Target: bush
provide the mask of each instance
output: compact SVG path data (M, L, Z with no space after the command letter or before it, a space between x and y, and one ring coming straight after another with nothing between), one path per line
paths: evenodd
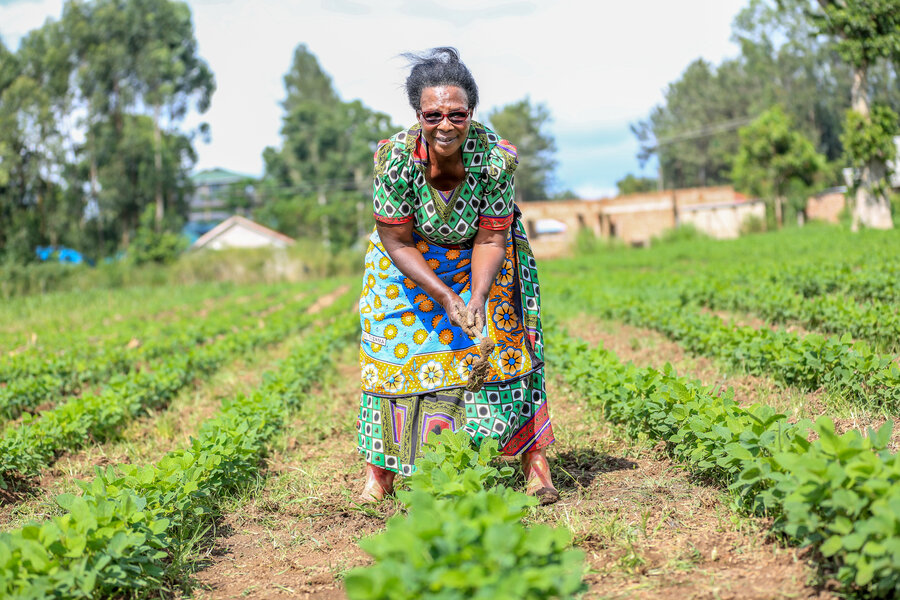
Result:
M94 268L83 265L69 265L54 263L19 265L13 264L0 266L0 297L4 298L61 291L115 288L135 286L183 285L226 281L240 284L289 282L362 273L363 249L347 249L335 253L312 241L300 240L295 246L285 249L262 248L250 249L203 250L184 253L169 265L152 260L138 264L132 259L101 264Z
M752 234L761 233L766 231L766 223L765 219L753 214L748 214L742 219L739 230L740 236Z
M663 243L661 244L690 242L710 239L710 236L700 230L690 222L676 226L675 228L665 230L659 235L653 238L653 243Z

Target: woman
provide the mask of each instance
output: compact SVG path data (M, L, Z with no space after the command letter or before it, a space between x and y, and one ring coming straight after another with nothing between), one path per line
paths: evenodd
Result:
M517 165L516 148L471 118L478 101L477 85L454 48L436 48L422 56L408 55L413 65L405 86L418 123L380 143L375 156L374 207L376 225L366 257L363 289L360 301L362 392L358 425L358 449L367 459L367 481L361 498L373 502L392 492L395 473L410 474L429 432L464 429L477 444L487 437L498 438L503 455L521 456L529 493L538 496L542 503L555 502L559 497L550 477L544 449L554 441L545 396L539 290L535 262L513 201L513 175ZM465 390L472 367L480 356L477 342L485 334L495 343L482 390L475 392Z

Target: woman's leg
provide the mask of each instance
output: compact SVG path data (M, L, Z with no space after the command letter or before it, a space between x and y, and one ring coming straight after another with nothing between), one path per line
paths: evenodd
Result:
M526 493L537 497L541 504L551 504L559 500L559 493L553 485L549 466L544 449L526 452L522 456L522 465L526 481Z
M360 497L364 502L376 502L393 493L393 482L395 474L394 472L366 462L366 480L365 485Z

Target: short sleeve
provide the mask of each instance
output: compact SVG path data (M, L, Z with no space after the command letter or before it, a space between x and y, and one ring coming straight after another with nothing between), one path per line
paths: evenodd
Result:
M375 164L373 190L373 206L375 219L383 223L396 224L407 223L413 219L413 204L411 199L408 161L402 151L402 147L390 140L382 140L379 145L374 157Z
M514 217L514 173L518 163L517 150L512 144L505 140L501 140L492 147L489 154L487 171L488 179L482 199L480 211L479 227L494 230L504 230L510 225Z

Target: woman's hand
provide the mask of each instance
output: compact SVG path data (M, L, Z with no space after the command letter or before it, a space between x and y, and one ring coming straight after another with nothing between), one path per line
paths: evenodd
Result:
M485 310L486 298L473 295L466 307L467 317L467 322L473 333L467 333L472 337L481 337L486 320Z
M449 320L451 324L462 329L464 333L470 337L480 336L483 325L483 309L482 307L481 325L477 325L477 318L471 312L463 300L456 294L451 291L441 303L444 308Z

